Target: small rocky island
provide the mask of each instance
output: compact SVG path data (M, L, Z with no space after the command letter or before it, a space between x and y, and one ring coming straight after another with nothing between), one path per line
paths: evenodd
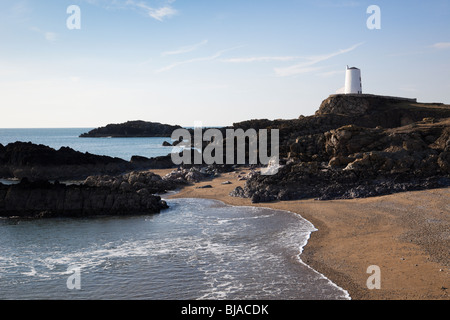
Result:
M171 125L154 122L148 122L139 120L137 121L129 121L125 123L117 124L108 124L107 126L94 129L86 133L80 135L81 138L101 138L110 137L114 138L141 137L171 137L173 131L181 128L181 126L175 125Z

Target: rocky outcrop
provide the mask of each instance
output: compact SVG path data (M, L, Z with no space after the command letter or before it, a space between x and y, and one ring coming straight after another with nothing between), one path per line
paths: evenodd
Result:
M162 194L175 189L183 184L173 179L164 179L160 176L150 171L134 171L123 175L111 176L106 175L90 176L84 181L84 186L109 188L112 192L134 192L152 194Z
M171 137L173 131L182 127L175 125L171 125L152 122L140 121L127 121L129 122L118 124L109 124L104 127L100 127L92 130L87 133L82 134L79 136L83 138L88 137L92 138L113 137Z
M238 187L231 194L232 196L250 198L255 202L263 202L312 198L322 200L358 198L383 195L406 191L446 187L450 186L450 118L432 124L421 123L393 129L365 128L352 125L325 132L317 142L322 148L315 161L300 161L293 158L273 176L265 176L254 173L247 181L244 188Z
M247 180L244 188L237 188L232 192L232 196L251 198L254 202L310 198L325 199L342 199L373 196L402 191L450 186L450 159L449 155L450 135L450 106L439 104L419 104L414 101L388 97L335 95L324 101L315 116L301 117L297 120L257 121L245 122L246 127L253 124L268 128L280 128L280 156L286 160L286 164L276 175L268 176L256 175Z
M131 166L134 170L141 169L139 170L154 169L167 169L174 168L175 166L172 160L171 155L166 155L168 156L161 156L152 158L148 158L140 156L132 156L130 161L131 165Z
M159 196L155 196L143 191L136 192L124 189L114 190L108 187L93 187L85 185L65 185L57 182L53 184L46 181L28 182L25 178L20 184L9 186L0 185L0 216L4 217L39 218L62 217L84 217L104 215L122 215L153 214L158 213L168 206Z
M134 170L157 169L170 168L174 167L170 155L156 158L149 158L134 156L129 162L122 159L79 152L67 147L63 147L58 150L42 145L38 145L30 143L17 142L4 146L0 145L0 178L14 178L18 179L27 178L31 180L82 180L91 175L115 175Z
M206 167L202 167L178 168L162 177L150 171L135 171L120 175L113 176L105 175L90 176L83 182L84 186L109 188L113 192L117 191L132 192L145 192L149 194L162 194L190 184L199 182L216 177L219 173L218 167L214 166L208 166Z
M90 176L78 184L67 185L59 182L51 183L47 181L35 181L31 182L25 178L18 185L7 186L0 184L0 217L27 217L38 218L61 217L85 217L103 215L129 215L157 213L161 210L167 208L167 204L156 194L163 194L191 183L199 182L217 175L217 168L213 166L200 168L194 167L186 169L180 168L162 177L150 171L135 171L118 175L98 175Z
M421 176L414 177L408 173L392 174L376 174L362 170L338 170L323 166L317 166L317 163L301 163L285 165L276 176L266 176L258 175L247 181L244 187L238 187L229 194L236 197L250 198L253 203L290 200L309 199L328 200L361 198L384 195L407 191L446 187L450 186L450 177L445 175Z
M70 148L63 147L58 150L42 145L38 145L30 143L16 142L0 148L0 177L9 178L27 178L31 180L54 180L75 179L82 178L95 173L114 174L132 169L130 163L122 159L96 155L78 152Z
M367 95L333 95L323 101L318 111L312 116L301 116L297 119L285 120L250 120L233 124L234 129L240 128L246 130L252 128L257 130L262 129L278 129L280 133L280 157L292 158L302 161L315 161L320 158L323 147L323 133L350 125L366 128L373 128L380 127L385 129L396 128L423 121L425 119L429 122L433 122L450 117L450 106L436 103L432 104L416 103L414 99L409 99Z
M177 169L162 177L163 181L171 181L177 183L181 185L185 185L191 183L196 183L200 182L204 180L213 178L217 176L221 173L231 171L225 166L221 166L212 165L208 166L201 166L197 167L193 166L181 167Z
M406 104L409 105L418 103L416 99L412 99L396 97L361 94L354 94L346 95L338 94L336 95L331 95L330 97L323 101L319 109L316 113L316 115L332 114L339 114L359 116L364 116L369 114L373 111L377 112L388 107L392 109Z

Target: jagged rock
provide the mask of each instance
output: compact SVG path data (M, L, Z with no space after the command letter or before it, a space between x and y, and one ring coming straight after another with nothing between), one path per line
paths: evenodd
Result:
M204 167L200 168L192 167L188 169L184 168L180 168L171 172L161 179L166 180L178 181L186 183L196 183L201 181L206 178L215 176L217 173L213 167Z
M344 167L348 165L350 163L356 160L357 159L345 156L336 156L332 158L331 158L328 164L330 166L334 168L339 167Z
M119 190L127 192L135 191L134 192L145 189L151 194L157 194L166 193L167 191L174 190L181 185L180 181L173 179L164 179L160 176L150 171L134 171L126 174L115 176L90 176L84 181L84 185L92 187L106 187L112 190Z
M190 171L184 176L187 181L190 182L199 182L204 179L204 175L200 172L195 170L191 170L193 171Z
M172 160L171 155L166 155L168 156L161 156L152 158L148 158L141 156L132 156L130 162L134 170L141 169L141 170L148 169L165 169L174 168L175 166Z
M238 187L229 194L236 197L250 198L254 203L261 202L269 202L277 200L312 199L328 200L333 199L346 199L376 196L411 190L420 190L450 186L450 177L437 175L427 176L417 176L411 177L408 170L391 174L386 172L381 174L376 170L367 170L370 165L353 170L333 170L310 164L296 163L288 164L282 168L278 174L273 176L266 176L258 175L247 181L244 187Z
M439 156L437 162L441 170L445 173L450 174L450 151L444 151L446 152L442 152Z
M374 102L373 99L365 98L361 98L360 96L348 95L334 95L323 101L319 109L316 113L316 115L327 114L336 114L355 115L357 116L366 114Z

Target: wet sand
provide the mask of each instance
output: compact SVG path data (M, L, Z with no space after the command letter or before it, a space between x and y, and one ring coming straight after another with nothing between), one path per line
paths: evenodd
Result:
M168 198L202 198L219 200L230 205L267 207L295 212L314 224L318 231L312 233L311 237L301 257L309 265L349 292L352 299L358 300L449 300L450 274L450 188L400 193L392 195L363 199L324 201L306 200L254 204L248 199L230 197L229 193L238 186L243 186L246 181L238 181L238 173L223 174L212 180L186 187ZM381 273L381 289L368 289L367 281L371 274L367 273L368 266L379 266ZM154 170L156 174L164 175L172 170ZM212 185L207 189L197 189L205 185ZM221 184L228 180L233 184Z

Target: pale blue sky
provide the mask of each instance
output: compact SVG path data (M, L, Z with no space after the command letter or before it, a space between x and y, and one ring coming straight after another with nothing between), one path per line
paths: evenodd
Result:
M159 0L48 0L44 1L24 0L14 1L2 0L0 4L0 127L95 127L137 119L190 126L199 121L208 126L221 126L248 119L288 119L313 114L323 100L343 86L346 64L362 69L363 91L367 93L413 97L424 102L450 102L450 0L418 1L298 0ZM81 30L69 30L66 25L68 6L75 4L81 8ZM381 30L369 30L365 24L370 15L366 11L371 4L381 8Z

